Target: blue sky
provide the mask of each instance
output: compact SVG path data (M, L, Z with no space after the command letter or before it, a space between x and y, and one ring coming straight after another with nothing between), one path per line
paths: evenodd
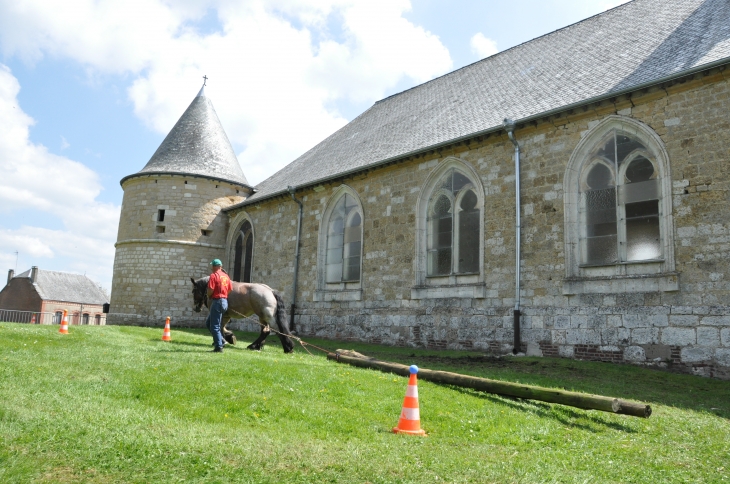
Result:
M262 181L380 99L618 5L625 0L513 0L507 3L490 0L208 0L120 0L48 2L41 0L0 0L0 269L16 269L23 272L33 264L45 269L84 273L110 290L118 217L123 194L118 180L141 169L201 86L203 74L210 78L205 92L211 99L251 184Z

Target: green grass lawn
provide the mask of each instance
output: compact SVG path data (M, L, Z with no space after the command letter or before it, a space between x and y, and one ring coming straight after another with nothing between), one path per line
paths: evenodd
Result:
M312 357L300 348L286 356L274 336L260 353L243 349L256 335L239 333L239 345L220 354L210 353L211 337L202 331L172 329L172 343L161 342L162 328L71 326L69 335L58 335L58 327L0 323L0 483L272 482L422 483L443 482L550 483L554 482L599 483L730 482L730 382L624 366L556 359L526 358L490 359L477 353L428 351L311 339L318 346L353 349L381 359L480 376L631 399L651 404L654 413L648 420L500 396L419 381L421 424L430 436L423 438L391 434L391 428L397 424L408 378L333 363L317 351Z

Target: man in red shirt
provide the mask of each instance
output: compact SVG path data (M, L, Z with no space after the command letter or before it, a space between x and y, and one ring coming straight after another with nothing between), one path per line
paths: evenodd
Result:
M229 277L222 269L222 262L218 259L215 259L210 263L212 270L209 280L207 291L208 298L210 302L209 307L209 313L206 324L213 337L215 347L213 352L223 352L224 341L221 332L221 323L223 314L227 311L228 307L227 297L232 288L232 284Z

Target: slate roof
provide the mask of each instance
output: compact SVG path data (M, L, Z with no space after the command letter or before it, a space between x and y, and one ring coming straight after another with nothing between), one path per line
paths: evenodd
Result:
M199 176L227 181L249 187L248 181L243 173L234 151L209 98L205 94L203 87L163 141L146 165L138 173L122 178L121 183L132 177L148 174L177 174Z
M730 0L635 0L628 3L512 48L380 101L342 128L256 187L257 193L228 210L286 192L287 186L306 186L339 175L358 171L364 168L472 135L501 129L504 118L524 120L604 96L608 96L705 66L727 62L730 55Z
M35 288L42 299L45 300L101 305L110 301L107 295L90 279L84 275L38 269ZM30 278L31 269L16 276L16 278Z

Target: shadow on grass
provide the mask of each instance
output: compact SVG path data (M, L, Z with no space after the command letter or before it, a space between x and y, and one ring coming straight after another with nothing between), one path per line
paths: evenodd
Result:
M606 428L628 433L636 433L635 429L620 423L604 419L602 413L597 410L590 411L586 409L574 410L571 407L559 404L552 404L539 401L507 396L490 394L471 389L458 387L451 385L441 385L449 387L458 392L469 395L522 412L528 410L541 417L558 421L564 426L596 433L603 432ZM587 418L590 423L584 423Z

